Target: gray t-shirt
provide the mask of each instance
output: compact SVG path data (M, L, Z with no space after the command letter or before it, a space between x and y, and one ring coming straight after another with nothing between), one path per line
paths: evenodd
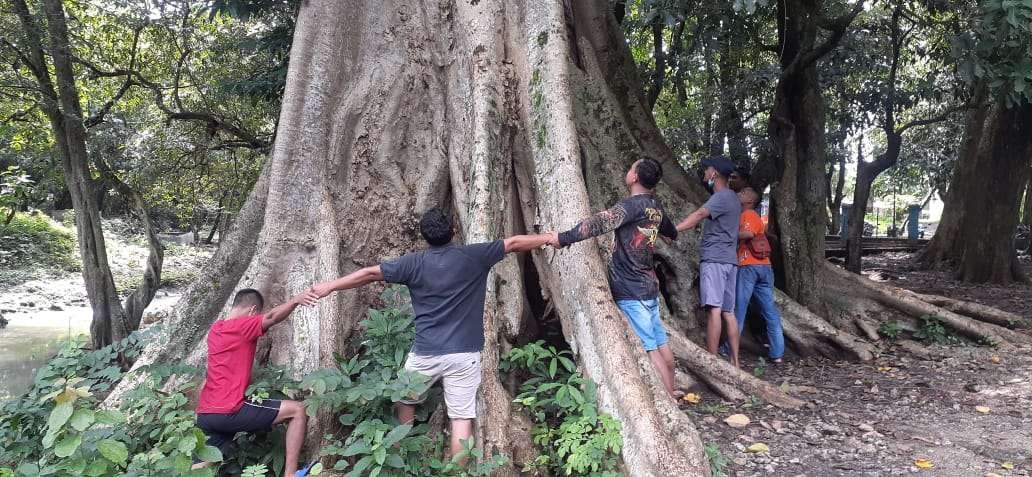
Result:
M415 337L412 348L412 353L425 356L482 351L484 344L483 317L486 289L486 278L492 266L502 260L505 253L503 240L463 246L448 245L410 254L382 263L380 267L386 282L406 285L409 290L414 313Z
M705 262L724 263L737 265L738 261L736 252L739 223L741 212L741 204L735 192L729 189L723 189L713 194L709 200L702 206L709 211L709 217L705 219L700 248L700 261Z

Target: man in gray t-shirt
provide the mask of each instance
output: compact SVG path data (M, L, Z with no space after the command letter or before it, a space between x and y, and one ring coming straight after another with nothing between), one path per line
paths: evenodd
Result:
M483 318L487 277L492 266L502 260L506 253L529 251L551 243L558 243L558 234L519 235L491 242L466 245L452 245L453 227L450 216L438 208L425 211L420 223L420 233L430 246L427 250L411 253L375 266L367 267L335 280L314 285L313 291L321 298L335 291L355 288L377 281L404 284L409 288L414 315L415 338L404 369L425 375L431 385L438 380L442 381L447 412L451 422L450 456L462 451L462 441L472 437L472 421L476 416L476 397L481 381L480 353L484 345ZM425 394L400 401L397 405L398 421L409 424L414 420L415 406L425 399Z
M731 362L738 367L739 332L734 312L737 269L737 242L741 205L736 195L728 186L728 179L735 169L734 163L722 156L715 156L703 160L702 164L705 169L703 178L714 192L710 199L676 226L679 232L693 228L705 221L700 247L700 297L707 314L707 349L712 353L717 354L722 325L725 326L731 353Z

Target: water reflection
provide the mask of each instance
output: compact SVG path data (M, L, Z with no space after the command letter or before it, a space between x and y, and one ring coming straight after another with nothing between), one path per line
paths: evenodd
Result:
M38 369L53 356L62 342L80 334L88 334L91 312L87 306L80 308L69 308L59 312L53 311L37 311L30 313L12 313L4 315L10 321L5 329L0 330L0 402L25 392L30 388Z

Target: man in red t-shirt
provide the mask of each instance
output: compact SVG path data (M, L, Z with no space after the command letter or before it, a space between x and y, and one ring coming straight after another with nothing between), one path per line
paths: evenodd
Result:
M299 452L304 440L307 419L303 404L296 401L268 399L255 402L245 401L244 393L250 381L257 342L266 330L287 318L298 305L313 306L319 298L310 291L298 295L262 315L264 300L260 292L253 289L242 289L235 295L232 307L226 319L217 321L212 325L207 338L208 354L205 384L201 391L197 411L197 425L208 437L207 444L224 450L237 432L254 432L270 430L273 425L288 422L285 443L285 476L306 475L308 469L297 471Z

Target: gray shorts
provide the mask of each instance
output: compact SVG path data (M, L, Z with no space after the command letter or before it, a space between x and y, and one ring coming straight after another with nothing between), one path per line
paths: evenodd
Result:
M453 419L476 419L476 400L481 381L481 359L480 352L468 352L429 356L425 356L409 353L404 368L409 371L417 372L429 378L428 385L431 386L439 380L443 380L443 390L448 416ZM426 400L426 393L409 400L400 400L402 404L416 405Z
M700 267L700 290L701 306L706 307L720 307L723 312L733 313L735 306L736 281L737 275L737 266L732 264L709 262L701 262Z

